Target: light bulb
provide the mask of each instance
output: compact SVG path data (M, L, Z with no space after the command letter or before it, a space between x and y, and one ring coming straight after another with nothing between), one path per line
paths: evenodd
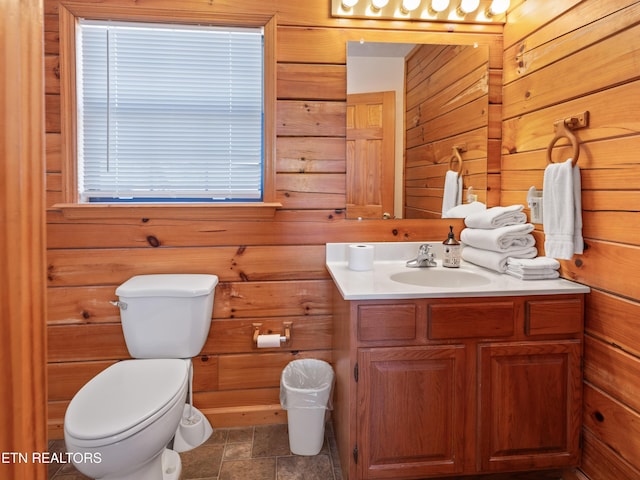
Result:
M402 6L401 8L404 13L408 13L418 8L419 4L420 4L420 0L402 0Z
M432 0L431 3L431 9L436 12L441 12L448 8L449 4L449 0Z
M342 5L345 10L348 10L355 6L358 2L358 0L342 0Z
M389 0L371 0L372 10L377 11L383 8L388 4Z
M481 0L462 0L460 4L459 9L461 11L465 14L468 14L472 12L478 8L480 1Z
M487 16L499 15L505 13L509 6L510 2L509 0L493 0L490 6L487 10Z

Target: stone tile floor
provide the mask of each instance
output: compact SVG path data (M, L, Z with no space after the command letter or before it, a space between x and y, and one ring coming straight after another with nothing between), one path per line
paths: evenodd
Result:
M325 431L325 442L320 453L315 456L302 456L294 455L289 451L287 424L235 428L215 429L211 437L201 446L193 450L181 453L182 465L181 480L343 480L340 468L332 425L328 422ZM88 478L81 474L70 464L49 464L49 480L85 480ZM64 452L64 440L49 441L49 451Z

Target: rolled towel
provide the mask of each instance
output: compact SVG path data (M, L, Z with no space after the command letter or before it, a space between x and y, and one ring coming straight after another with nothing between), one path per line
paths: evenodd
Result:
M511 205L513 206L503 207L499 206L490 208L484 211L470 215L465 218L465 226L472 228L491 229L506 226L526 223L527 219L526 215L522 212L524 205Z
M444 216L443 214L443 218L465 218L470 215L474 213L480 212L486 210L486 205L481 202L476 201L468 204L459 205L448 210Z
M507 226L490 229L466 228L462 230L460 238L463 243L472 247L501 252L507 252L513 250L517 250L535 245L535 239L531 233L534 229L533 225L527 223Z
M560 267L560 263L553 258L543 256L533 258L515 258L509 257L507 263L508 269L517 272L529 272L533 273L540 272L545 272L549 270L558 270Z
M534 247L529 247L519 250L508 252L497 252L466 246L462 250L462 257L465 261L502 273L506 272L507 266L507 259L511 257L520 258L533 258L537 256L537 249Z
M559 272L556 270L551 270L546 273L525 273L515 272L508 269L505 273L520 279L523 280L535 280L552 279L559 278Z

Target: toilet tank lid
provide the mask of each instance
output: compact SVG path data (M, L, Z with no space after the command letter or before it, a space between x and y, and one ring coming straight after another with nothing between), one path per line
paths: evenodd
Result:
M117 288L115 293L120 297L175 296L173 297L193 297L206 295L210 294L218 283L218 278L216 275L202 274L151 274L149 275L140 275L132 277Z

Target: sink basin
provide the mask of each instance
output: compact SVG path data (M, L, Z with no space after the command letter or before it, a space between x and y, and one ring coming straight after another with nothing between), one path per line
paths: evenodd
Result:
M479 274L462 270L454 269L424 268L422 269L402 272L391 275L390 279L396 282L418 286L449 288L459 288L472 287L484 285L491 283L491 279Z

